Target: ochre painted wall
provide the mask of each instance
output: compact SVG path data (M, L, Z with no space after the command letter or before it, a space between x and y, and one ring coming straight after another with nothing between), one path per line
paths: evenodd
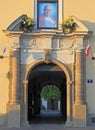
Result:
M0 124L3 125L1 124L6 124L6 105L8 101L8 89L9 83L7 77L6 79L6 74L9 70L8 52L8 40L4 33L1 31L4 30L16 19L23 14L27 14L28 16L33 17L33 9L34 5L33 4L33 0L0 0L0 56L2 53L2 51L5 46L7 46L7 49L5 55L4 53L5 58L4 59L0 59Z

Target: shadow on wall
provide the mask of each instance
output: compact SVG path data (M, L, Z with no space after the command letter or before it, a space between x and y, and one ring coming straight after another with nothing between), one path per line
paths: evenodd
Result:
M85 47L89 44L91 45L91 54L92 56L94 51L95 53L95 23L89 22L90 21L81 20L81 21L89 30L90 32L91 30L92 34L90 37L85 37L84 41L85 45L84 43Z
M95 23L93 23L89 21L81 20L81 21L85 26L86 24L86 26L89 30L94 32L95 34Z

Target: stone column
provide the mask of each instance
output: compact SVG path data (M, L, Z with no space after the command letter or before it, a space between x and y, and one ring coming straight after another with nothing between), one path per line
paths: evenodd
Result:
M72 86L73 82L71 81L67 81L66 85L67 83L67 117L66 126L72 126ZM69 116L68 117L68 115L69 115Z
M20 86L20 52L19 39L19 35L17 36L13 36L12 39L12 46L9 51L9 70L10 74L9 85L9 101L7 105L7 109L8 125L10 127L20 127L20 113L21 115L20 110L21 109L20 102L20 93L21 95Z
M85 99L86 95L85 92L86 94L86 85L85 74L86 76L85 69L86 69L85 62L85 54L83 49L78 49L80 50L76 50L76 58L75 73L75 97L74 112L74 126L77 127L85 127L86 125L86 117L87 119L86 114L87 110L86 109L86 103Z

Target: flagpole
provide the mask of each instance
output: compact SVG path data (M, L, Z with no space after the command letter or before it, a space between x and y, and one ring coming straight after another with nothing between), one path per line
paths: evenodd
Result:
M6 51L7 47L4 47L2 53L2 55L0 55L0 59L3 59L4 58L4 54Z

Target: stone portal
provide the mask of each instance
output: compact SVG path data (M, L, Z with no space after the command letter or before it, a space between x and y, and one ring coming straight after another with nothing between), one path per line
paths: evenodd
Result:
M34 97L35 99L36 108L34 110L36 114L37 113L41 112L40 111L39 102L40 104L39 97L38 99L42 87L46 82L52 84L52 83L57 85L61 92L61 113L63 114L65 122L65 125L69 126L80 127L85 127L87 124L87 115L86 96L85 67L86 69L85 62L85 58L84 37L88 35L88 30L78 19L74 18L78 26L78 27L75 32L67 34L64 34L62 30L35 30L30 33L26 33L18 30L20 23L22 19L21 15L14 23L9 26L7 31L5 31L7 36L9 37L9 52L10 54L9 61L10 70L9 68L10 73L9 86L9 101L7 105L8 126L19 127L25 125L25 126L29 125L29 122L32 117L30 116L29 118L29 114L33 109L29 107L32 107L30 102L32 90L37 90Z

